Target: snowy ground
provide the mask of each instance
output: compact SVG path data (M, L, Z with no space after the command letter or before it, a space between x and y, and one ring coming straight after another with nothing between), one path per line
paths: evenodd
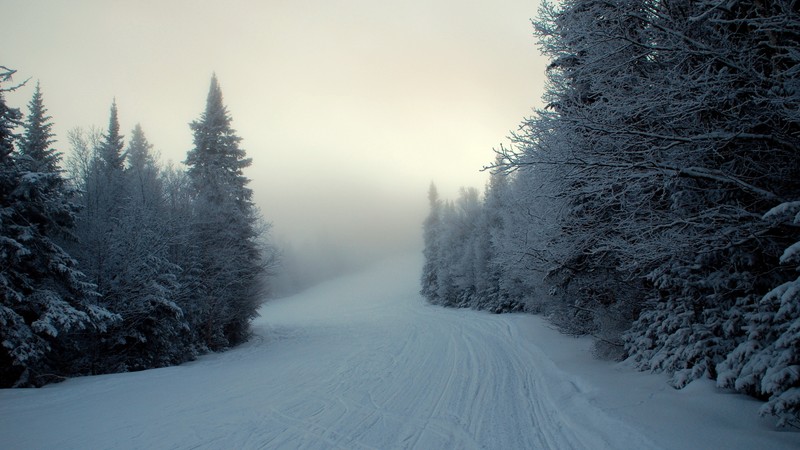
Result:
M680 392L667 387L663 376L637 373L623 366L591 359L588 340L562 337L539 318L526 315L496 315L466 310L450 310L429 306L417 295L420 258L415 256L391 261L364 273L331 281L299 295L267 304L255 325L256 337L250 343L223 354L210 355L183 366L134 373L80 378L39 389L0 390L0 449L203 448L308 448L529 449L533 448L640 449L654 448L697 449L763 449L800 448L800 432L775 432L770 421L756 418L759 403L737 395L715 392L710 382L696 382Z

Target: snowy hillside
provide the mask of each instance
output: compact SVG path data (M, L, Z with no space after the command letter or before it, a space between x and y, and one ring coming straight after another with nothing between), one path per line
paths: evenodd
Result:
M800 433L774 431L770 420L755 420L759 403L742 396L715 392L710 382L696 382L680 392L669 388L662 376L638 373L624 366L591 359L588 341L560 336L538 317L520 314L499 315L429 306L417 293L422 258L415 256L390 261L364 273L334 280L301 294L265 305L255 325L256 338L232 351L206 356L182 366L132 373L80 378L38 389L0 390L0 448L342 448L495 449L536 448L576 449L715 448L800 448Z

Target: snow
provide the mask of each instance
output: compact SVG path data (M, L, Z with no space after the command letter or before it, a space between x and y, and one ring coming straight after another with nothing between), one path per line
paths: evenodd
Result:
M266 304L254 326L256 336L248 343L225 353L209 355L182 366L131 373L79 378L38 389L0 389L0 448L347 448L448 448L471 449L561 448L622 449L673 448L779 449L800 448L800 433L774 430L771 419L758 418L759 401L717 390L712 381L695 381L681 391L668 387L665 376L637 372L625 365L592 359L589 340L561 336L539 317L521 314L496 315L468 310L454 310L427 305L417 292L422 258L414 256L389 261L362 273L334 280L295 296Z
M800 242L796 242L786 249L780 258L780 264L799 263L800 261Z
M771 219L784 220L792 215L795 215L793 222L798 223L798 217L800 217L800 201L793 201L789 202L784 202L774 207L764 214L763 219Z

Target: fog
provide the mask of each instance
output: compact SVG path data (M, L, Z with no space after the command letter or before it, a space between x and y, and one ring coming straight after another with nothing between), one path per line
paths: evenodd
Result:
M114 2L81 0L59 2L30 0L3 2L0 40L5 44L0 64L17 70L16 81L32 78L28 85L7 96L10 105L24 108L38 79L63 152L67 150L66 131L74 127L106 126L110 103L116 98L122 128L128 134L138 122L165 161L181 162L193 143L188 124L202 113L211 74L216 72L234 125L253 164L248 173L257 203L266 220L272 223L272 237L302 276L309 279L369 262L388 254L421 250L421 223L427 210L427 186L434 180L444 197L454 197L460 185L482 188L487 177L480 169L493 159L492 148L499 145L538 102L543 85L544 63L539 57L529 20L537 14L537 3L524 0L499 1L414 0L390 3L371 0L169 1Z

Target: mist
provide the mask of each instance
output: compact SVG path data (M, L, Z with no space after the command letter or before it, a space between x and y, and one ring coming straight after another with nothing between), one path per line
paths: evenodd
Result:
M324 280L360 269L394 255L422 252L421 223L427 211L426 186L394 192L379 191L373 185L355 180L345 183L333 181L329 184L315 185L308 189L299 189L293 193L291 203L264 194L263 207L282 218L282 222L273 224L271 235L280 252L281 265L272 286L272 296L279 297L295 293Z
M364 265L395 253L420 251L420 225L427 211L427 186L434 181L444 197L453 197L460 186L484 187L487 177L480 169L493 159L492 149L503 143L540 98L544 68L533 38L530 18L536 15L537 4L519 0L497 4L448 0L406 2L389 5L360 0L283 2L233 1L220 8L217 3L192 1L117 3L89 0L56 3L36 0L4 5L7 21L0 33L5 46L2 64L16 70L15 81L31 80L26 86L6 96L10 105L25 106L38 79L61 151L68 151L67 131L75 127L105 126L110 103L117 101L122 132L127 136L138 122L163 161L180 165L193 143L188 124L202 112L210 75L216 73L235 129L253 165L246 170L258 209L272 226L270 236L302 284Z

